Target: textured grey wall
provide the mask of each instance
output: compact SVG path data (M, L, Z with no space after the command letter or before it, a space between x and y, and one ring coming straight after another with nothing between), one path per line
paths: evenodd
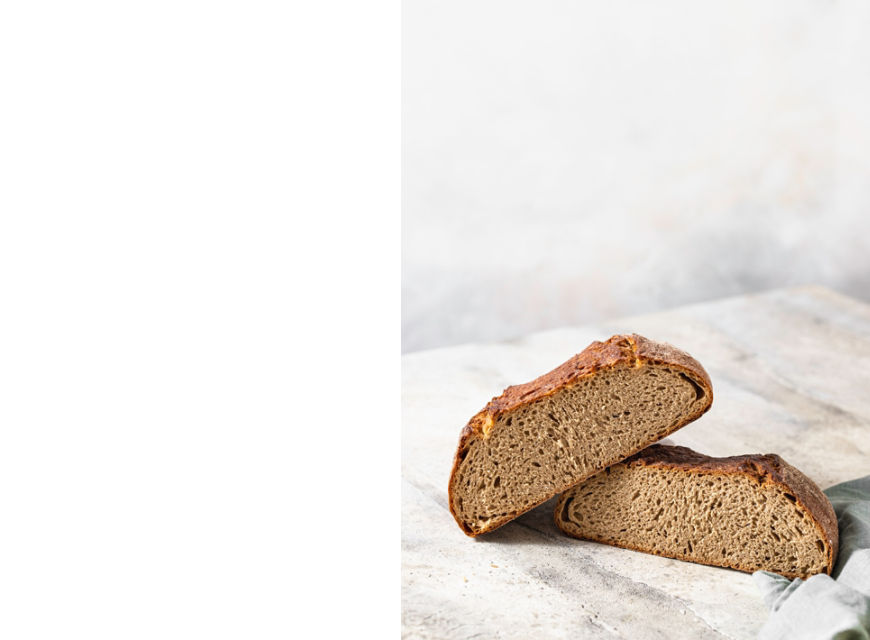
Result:
M817 283L870 300L870 89L870 4L859 2L692 3L687 1L599 3L474 0L413 0L403 5L403 350L410 351L464 342L503 339L546 328L580 323L790 284Z

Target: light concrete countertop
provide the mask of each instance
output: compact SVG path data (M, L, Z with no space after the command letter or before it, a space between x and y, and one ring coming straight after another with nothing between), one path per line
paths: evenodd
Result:
M870 306L819 287L801 287L733 298L593 326L549 331L511 342L462 346L410 354L403 357L402 498L402 614L404 638L753 638L768 615L749 574L672 560L565 537L554 527L551 501L480 539L467 538L447 511L447 482L459 433L468 419L506 386L528 381L556 366L594 341L629 331L674 344L695 356L709 372L714 386L714 405L705 416L674 434L669 440L713 456L776 452L824 487L870 473Z

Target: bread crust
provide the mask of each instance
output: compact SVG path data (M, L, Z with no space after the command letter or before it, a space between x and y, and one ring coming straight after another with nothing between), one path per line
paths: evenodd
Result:
M807 476L775 454L755 454L716 458L699 453L687 447L655 444L617 464L629 467L644 466L701 474L742 475L752 477L760 484L769 482L779 486L801 506L815 525L819 538L826 541L826 573L830 575L837 557L839 543L837 517L830 502L818 486ZM647 553L704 564L696 559L678 554L666 555L653 550L591 537L587 539ZM557 527L565 533L574 537L564 526L561 516L566 500L571 498L569 491L562 494L557 503L554 516ZM725 566L745 572L754 572L755 568L724 562L712 566ZM790 578L807 577L799 574L782 574Z
M706 404L662 435L664 437L698 418L710 408L713 400L712 384L709 376L700 363L685 352L669 344L653 341L637 334L613 335L605 342L596 341L558 367L528 383L510 386L487 404L485 408L472 417L461 432L451 471L448 489L448 502L451 513L463 532L472 537L494 530L595 473L576 479L573 483L557 489L538 503L495 520L479 531L474 531L459 517L454 508L454 482L457 472L469 448L474 441L486 439L499 416L509 413L592 376L603 370L621 366L665 365L679 370L687 375L692 382L706 394Z

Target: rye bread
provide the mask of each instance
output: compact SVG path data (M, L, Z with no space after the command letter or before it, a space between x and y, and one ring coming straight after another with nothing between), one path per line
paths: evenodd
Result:
M568 488L653 443L701 416L711 406L713 395L709 376L697 360L675 347L633 334L613 336L605 342L595 342L554 370L526 384L509 387L469 421L460 436L449 483L449 507L461 529L470 537L491 531Z
M812 480L775 454L713 458L684 447L655 445L578 484L561 495L555 510L556 525L568 535L653 554L744 571L766 570L792 578L832 572L838 549L837 517L827 497Z

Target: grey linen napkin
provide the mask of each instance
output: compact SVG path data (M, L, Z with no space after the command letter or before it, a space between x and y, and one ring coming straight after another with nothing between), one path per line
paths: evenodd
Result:
M838 517L840 551L832 575L815 575L805 581L800 579L791 580L766 571L754 572L753 578L762 593L770 614L759 635L762 640L787 639L801 640L805 639L870 640L870 476L833 486L824 492L830 500Z

